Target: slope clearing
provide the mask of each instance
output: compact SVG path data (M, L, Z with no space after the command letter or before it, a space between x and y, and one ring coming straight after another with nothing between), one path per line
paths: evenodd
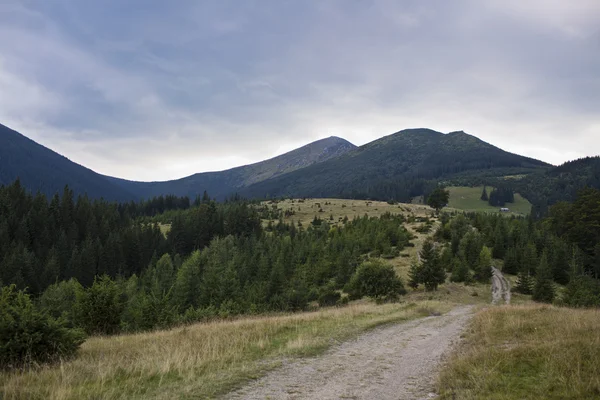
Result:
M448 189L450 192L449 208L454 209L471 212L498 212L500 208L489 205L488 202L481 200L483 186L478 186L476 187L449 187ZM521 194L515 193L515 202L506 204L506 207L510 209L512 215L526 215L530 213L531 209L531 203L520 195ZM492 188L488 186L488 195Z

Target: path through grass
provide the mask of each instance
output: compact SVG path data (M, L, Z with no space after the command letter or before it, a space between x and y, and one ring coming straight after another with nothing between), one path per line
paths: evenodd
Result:
M213 398L277 366L284 358L312 355L322 352L333 344L359 334L378 325L412 319L450 310L453 305L422 300L422 302L376 305L367 301L345 307L325 309L321 311L278 316L265 316L192 325L165 331L109 337L94 337L84 343L77 358L59 365L21 373L0 372L0 399L132 399Z

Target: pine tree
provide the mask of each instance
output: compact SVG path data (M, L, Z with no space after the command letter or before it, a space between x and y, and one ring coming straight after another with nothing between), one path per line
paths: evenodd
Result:
M446 247L443 251L440 258L440 261L445 270L449 272L453 271L454 267L454 262L453 264L454 258L451 248L450 247Z
M530 241L525 247L523 252L523 256L521 262L521 269L527 271L529 275L535 272L536 268L539 263L536 246Z
M544 252L540 260L540 262L536 272L536 279L533 291L533 300L541 302L551 303L553 301L555 294L554 284L552 278L552 270L549 265L546 252Z
M421 281L424 285L426 290L429 291L437 290L438 285L444 283L446 276L444 268L439 259L439 253L431 239L427 239L424 243L420 253L421 263L421 268L420 275Z
M414 289L418 288L419 284L422 283L421 272L422 269L420 264L415 261L415 262L411 263L410 269L409 272L409 281L408 283L409 287L413 288Z
M486 186L484 186L480 200L487 202L489 200L489 196L488 195Z
M479 255L478 262L478 266L477 270L476 277L480 282L487 282L491 279L492 273L491 266L492 268L492 262L491 251L488 247L484 246L481 251Z
M529 273L528 269L524 268L519 271L517 276L517 280L515 288L515 292L516 291L523 294L532 294L533 281L531 276Z
M517 274L519 270L519 265L517 257L517 253L515 248L509 248L506 252L504 259L504 264L502 272L510 274Z
M503 222L499 222L494 232L493 257L499 259L503 259L506 253L507 243L507 236L506 227Z
M469 283L472 279L470 270L467 264L459 259L455 257L452 262L452 273L450 279L453 282L462 282Z

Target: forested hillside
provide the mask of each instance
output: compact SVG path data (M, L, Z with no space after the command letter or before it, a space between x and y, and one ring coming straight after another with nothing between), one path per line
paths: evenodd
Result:
M0 124L0 185L10 185L18 178L24 187L33 192L39 191L49 197L57 193L61 193L67 184L76 195L87 193L90 198L102 198L113 201L128 201L138 198L133 193L108 181L105 177L89 169L77 164L45 147L38 144L17 132L5 126Z
M548 207L561 201L571 202L575 200L579 191L587 187L600 189L600 156L584 158L568 162L544 172L535 173L514 182L514 189L518 191L532 203L534 208L534 213L538 216L545 216L548 212Z
M526 294L532 294L534 300L550 303L557 299L562 303L572 306L600 306L600 190L589 188L579 192L573 203L560 202L550 208L549 217L536 222L531 218L507 218L500 214L479 213L461 214L451 219L448 215L443 216L443 225L435 235L438 240L447 242L448 246L440 256L451 275L452 280L461 282L475 279L488 281L491 276L490 266L492 258L503 260L502 272L518 275L516 291ZM567 286L566 291L559 296L555 283Z
M463 132L456 132L445 134L426 129L410 129L393 134L360 147L340 157L256 184L240 191L243 195L259 198L266 196L368 198L383 200L393 199L408 202L411 198L428 192L438 179L447 179L466 171L472 174L484 173L499 176L516 173L527 173L550 166L543 162L506 152Z

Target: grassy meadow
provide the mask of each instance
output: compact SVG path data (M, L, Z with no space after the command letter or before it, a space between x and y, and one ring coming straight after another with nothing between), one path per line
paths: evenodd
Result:
M363 301L340 308L330 308L319 311L284 315L250 317L197 324L156 332L106 337L92 337L84 343L75 359L60 364L22 372L0 372L0 398L5 399L132 399L212 398L229 391L279 365L287 358L315 355L325 350L333 344L346 340L376 326L403 321L449 311L453 306L452 302L424 301L380 305Z
M483 186L479 186L477 187L449 187L450 194L450 198L448 206L451 209L474 212L499 212L499 208L491 206L486 202L481 200L481 195L483 190ZM510 209L510 214L517 215L526 215L530 213L531 209L531 204L518 193L515 196L515 202L507 204L506 207ZM492 188L488 186L488 195Z
M429 206L410 204L388 204L387 202L375 201L319 198L312 199L290 199L275 202L267 201L262 203L273 206L285 213L287 210L289 215L284 216L284 222L300 222L303 226L307 226L312 222L315 217L325 220L334 225L342 225L342 221L346 217L351 220L356 217L362 217L365 215L372 217L378 217L386 213L422 216L429 216L433 215L433 211Z
M475 304L479 310L465 331L464 340L445 365L439 378L438 387L442 399L600 399L600 310L578 310L533 304L530 297L513 292L511 306L491 306L491 285L478 283L471 285L446 282L435 293L409 289L400 303L379 305L367 300L352 302L348 305L295 314L276 314L220 320L153 332L103 337L91 337L83 345L75 358L58 364L24 371L0 372L0 399L43 399L60 400L90 398L105 399L129 399L214 398L235 389L275 368L287 359L316 355L332 346L382 324L395 323L449 311L458 304ZM387 260L406 284L410 266L425 239L440 225L430 208L424 205L332 199L298 199L266 203L284 212L284 221L308 226L316 216L340 226L345 217L352 218L366 215L377 217L387 212L411 216L405 226L413 234L412 245L403 249L398 257ZM451 188L450 207L474 211L497 211L479 199L482 188ZM528 212L529 203L515 195L516 203L510 207L515 212ZM429 218L430 231L423 229L423 216ZM516 277L507 276L513 287ZM165 233L169 225L160 225Z
M573 309L534 304L516 306L506 306L487 308L476 314L468 331L465 342L450 360L439 380L439 389L443 399L484 399L488 400L557 399L600 399L600 309Z

